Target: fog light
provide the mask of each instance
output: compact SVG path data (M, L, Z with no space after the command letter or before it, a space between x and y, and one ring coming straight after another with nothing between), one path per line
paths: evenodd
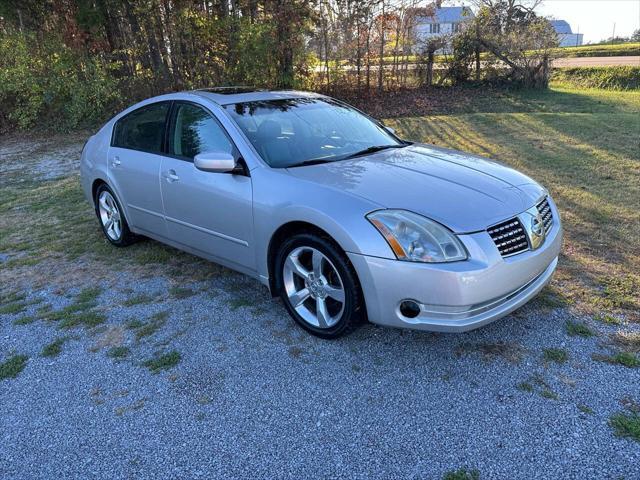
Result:
M400 313L404 316L411 319L417 317L420 313L420 307L418 303L412 300L406 300L401 302L400 307Z

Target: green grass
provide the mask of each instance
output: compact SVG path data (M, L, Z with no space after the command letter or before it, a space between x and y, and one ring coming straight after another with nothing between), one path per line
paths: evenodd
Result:
M618 352L612 355L593 354L592 357L594 360L623 366L629 368L636 368L640 367L640 357L630 352Z
M148 243L147 245L143 245L135 254L134 260L141 265L154 264L162 264L169 263L173 257L173 252L170 248L160 244L152 244Z
M559 363L559 364L566 363L569 357L569 355L567 351L563 349L555 348L548 348L543 350L543 357L545 361Z
M552 55L562 58L591 57L632 56L640 56L640 43L626 43L624 44L613 44L587 45L572 47L567 47L557 48L552 50ZM398 57L398 61L407 61L410 63L415 63L420 59L415 54L403 57ZM330 68L335 69L338 64L343 65L349 65L351 62L344 60L337 63L334 61L330 61ZM393 64L394 60L394 56L383 56L383 63L387 65ZM435 55L435 61L440 62L444 61L445 57L441 55ZM378 65L379 62L377 57L372 60L372 65ZM487 58L488 54L482 52L481 59L483 60ZM324 66L324 62L319 62L318 65Z
M518 389L524 392L531 393L535 392L534 391L534 387L531 383L527 382L522 382L517 385Z
M114 247L107 242L99 228L95 213L85 200L77 174L53 180L38 181L26 178L22 172L15 172L4 177L0 191L0 250L18 258L0 264L0 271L9 271L13 275L27 274L34 269L39 269L38 277L44 280L56 276L56 272L48 267L41 267L42 261L62 259L72 261L82 256L92 263L92 270L98 274L121 268L130 268L132 264L143 265L147 271L169 273L174 277L194 279L207 278L214 274L228 274L223 267L212 267L210 263L152 241L141 241L114 254ZM2 299L0 307L7 303Z
M41 353L41 356L46 357L54 357L58 355L62 352L62 348L64 344L68 339L67 337L61 337L44 346Z
M154 335L158 330L164 326L169 315L169 311L162 311L153 315L149 321L145 323L141 326L136 329L135 338L139 341L146 337Z
M8 314L10 315L19 313L23 312L26 308L24 304L21 302L16 302L12 303L9 303L1 306L0 309L0 314Z
M462 468L447 472L442 478L445 480L480 480L480 472L476 469L469 470L466 468Z
M0 299L0 314L14 315L20 313L24 312L28 306L39 302L39 300L29 301L26 300L26 295L23 293L14 292L7 294L3 295Z
M151 303L154 299L153 297L147 294L141 294L136 296L129 298L123 301L122 305L126 307L130 307L143 304Z
M82 290L74 299L73 303L59 310L44 309L41 313L43 319L56 323L60 329L68 329L83 326L86 328L93 328L105 322L107 318L105 314L94 309L98 306L97 299L101 293L101 289L97 287L90 287Z
M19 326L31 324L37 320L37 318L33 316L25 316L14 320L13 325Z
M108 356L115 359L122 359L128 356L130 352L129 348L125 346L118 346L110 349L107 353Z
M567 334L570 336L590 337L595 335L592 329L583 322L578 322L570 320L566 322L565 327Z
M636 412L619 412L610 417L609 424L614 431L614 434L619 437L628 438L640 443L640 413Z
M187 288L180 287L174 286L169 289L169 292L171 296L177 299L182 299L190 297L196 294L196 292L191 289Z
M544 398L545 398L553 400L558 400L558 395L554 391L547 389L542 390L538 393Z
M250 307L256 303L245 298L239 297L234 297L236 298L232 298L229 302L229 306L232 310L236 310L240 308L246 307Z
M594 410L587 405L583 404L580 404L576 407L582 412L590 415L594 414Z
M577 88L619 90L637 90L640 86L640 66L614 66L610 67L584 67L566 68L554 69L552 77L553 81L564 82Z
M28 360L28 356L24 355L15 355L0 364L0 380L15 378L19 375L26 366Z
M430 115L404 117L384 120L405 138L462 150L497 159L529 175L547 187L554 198L562 215L565 237L562 259L552 285L572 305L593 316L604 310L613 315L624 314L631 321L640 321L640 232L640 224L637 220L637 213L640 209L640 149L637 141L640 124L640 91L581 90L555 82L548 91L511 91L463 90L461 101L453 92L449 102L438 100L441 93L437 90L429 94L435 98Z
M622 44L612 44L586 45L580 46L559 48L553 52L563 58L588 57L624 56L640 56L640 43L626 43Z
M162 370L166 370L172 368L178 364L181 360L181 356L179 352L174 350L162 355L157 356L144 362L143 365L149 369L153 373L157 373Z
M598 314L593 318L596 320L605 324L612 325L619 325L623 323L621 320L611 315L607 314Z
M87 328L92 328L106 322L106 315L102 313L90 311L83 313L71 313L62 318L59 324L59 329L68 329L83 326Z
M128 321L125 325L127 329L134 330L140 328L146 324L142 321L137 319L133 319Z
M528 378L528 380L520 383L515 387L519 390L528 393L536 393L542 397L547 399L558 400L559 398L556 392L554 392L549 384L542 375L534 374Z
M100 287L89 287L82 290L76 297L75 302L78 305L95 305L100 294L101 294L102 290Z

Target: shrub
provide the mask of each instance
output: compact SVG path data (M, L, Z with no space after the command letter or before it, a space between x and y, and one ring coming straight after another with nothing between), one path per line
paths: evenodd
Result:
M110 73L111 65L99 56L90 57L67 47L58 39L52 38L39 45L31 36L14 34L0 36L0 123L0 129L6 130L15 128L24 129L53 120L59 130L65 130L96 123L104 118L105 114L113 110L119 99L117 82Z

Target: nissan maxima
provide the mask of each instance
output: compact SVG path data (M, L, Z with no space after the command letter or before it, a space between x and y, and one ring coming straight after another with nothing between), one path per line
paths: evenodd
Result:
M81 157L81 183L87 198L92 203L107 241L120 248L129 245L143 235L254 277L279 297L294 320L312 334L329 339L351 332L363 319L381 325L432 331L459 332L476 328L502 317L531 300L549 281L557 265L562 239L560 216L548 192L528 176L494 161L458 151L402 140L392 129L343 102L319 94L291 91L263 91L245 88L220 88L169 94L145 100L116 115L88 140Z

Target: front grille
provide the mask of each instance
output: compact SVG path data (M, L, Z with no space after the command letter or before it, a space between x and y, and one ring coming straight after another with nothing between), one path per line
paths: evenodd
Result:
M536 205L536 207L541 216L542 216L545 230L545 234L549 234L548 233L552 227L553 223L553 217L551 209L547 197L545 197L541 202Z
M502 256L504 257L516 254L525 251L529 249L529 245L525 231L519 219L516 217L486 229L493 240Z

